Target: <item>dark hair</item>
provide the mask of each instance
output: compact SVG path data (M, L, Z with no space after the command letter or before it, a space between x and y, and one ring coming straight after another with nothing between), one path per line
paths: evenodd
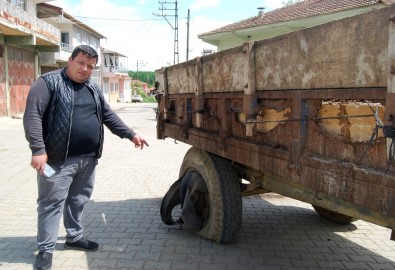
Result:
M87 45L80 45L76 47L75 47L71 55L71 59L73 59L80 53L84 55L88 55L89 58L93 58L96 59L96 64L98 61L98 55L96 51L96 50L91 47Z

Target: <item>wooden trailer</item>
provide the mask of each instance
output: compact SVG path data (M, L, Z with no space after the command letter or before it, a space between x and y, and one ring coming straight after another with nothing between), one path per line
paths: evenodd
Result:
M273 192L312 204L315 210L322 216L341 223L348 223L360 219L392 229L391 239L395 241L395 147L394 143L395 131L395 5L389 7L265 40L248 42L241 46L157 70L156 77L158 84L157 139L171 138L194 146L186 154L180 169L180 178L169 190L162 202L161 212L163 221L167 224L182 222L202 237L221 243L236 241L241 225L242 196ZM181 217L175 222L171 212L177 203L182 205Z

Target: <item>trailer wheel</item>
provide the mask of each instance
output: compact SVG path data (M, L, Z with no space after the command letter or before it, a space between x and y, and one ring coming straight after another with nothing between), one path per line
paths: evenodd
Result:
M193 147L188 150L185 156L180 169L180 177L190 172L197 172L207 188L207 194L202 195L204 200L206 200L207 209L208 214L203 217L202 229L194 232L204 238L213 240L219 243L227 243L234 242L237 238L241 227L242 215L242 201L240 180L229 161L213 154L198 149Z
M315 211L322 217L333 222L346 225L351 223L352 222L357 220L357 219L353 217L329 210L328 209L313 205L312 205Z

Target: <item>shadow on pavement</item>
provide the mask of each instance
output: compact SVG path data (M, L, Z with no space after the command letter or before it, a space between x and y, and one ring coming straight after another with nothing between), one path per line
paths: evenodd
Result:
M267 194L243 198L243 212L242 229L236 243L222 245L200 238L184 227L166 225L162 223L159 212L161 200L160 192L168 190L169 179L175 179L186 147L174 146L173 140L155 140L155 113L150 106L133 104L132 106L118 105L119 109L126 121L143 134L149 134L151 146L146 152L131 152L125 143L114 136L106 136L106 150L99 164L99 172L93 198L101 198L88 203L84 213L85 237L100 243L99 251L91 253L63 250L64 232L61 228L53 262L53 270L64 269L70 270L123 269L203 270L218 269L224 270L291 269L310 270L324 269L395 269L395 242L390 240L390 232L384 228L360 221L344 226L334 224L319 217L310 205L277 195ZM1 219L0 242L0 269L32 269L36 254L35 217L35 186L34 175L30 172L29 159L30 154L22 133L21 121L5 119L0 133L3 144L2 174L0 192ZM147 167L155 169L149 170L135 169ZM163 156L170 160L163 163Z
M322 219L310 208L281 204L281 196L267 195L243 198L243 215L242 230L236 243L220 245L208 240L202 239L192 233L184 226L168 226L162 223L159 213L161 198L153 199L135 199L113 202L89 202L84 213L85 237L99 242L100 248L97 252L87 253L76 251L64 250L63 246L64 238L60 238L55 252L53 269L115 269L318 269L395 269L395 262L374 251L374 246L365 247L356 242L370 243L371 239L366 235L358 233L358 226L354 224L346 225L338 225ZM33 265L35 258L35 237L0 237L0 268L18 264ZM386 234L382 241L388 241L388 247L395 247ZM18 254L11 254L14 249L18 250ZM353 234L346 239L344 234Z

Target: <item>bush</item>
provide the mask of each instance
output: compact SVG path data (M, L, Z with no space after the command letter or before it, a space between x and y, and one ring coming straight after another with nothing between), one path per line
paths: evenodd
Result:
M150 96L145 93L143 89L142 90L141 88L137 90L137 94L141 95L141 96L143 99L145 103L155 103L157 102L154 96Z

